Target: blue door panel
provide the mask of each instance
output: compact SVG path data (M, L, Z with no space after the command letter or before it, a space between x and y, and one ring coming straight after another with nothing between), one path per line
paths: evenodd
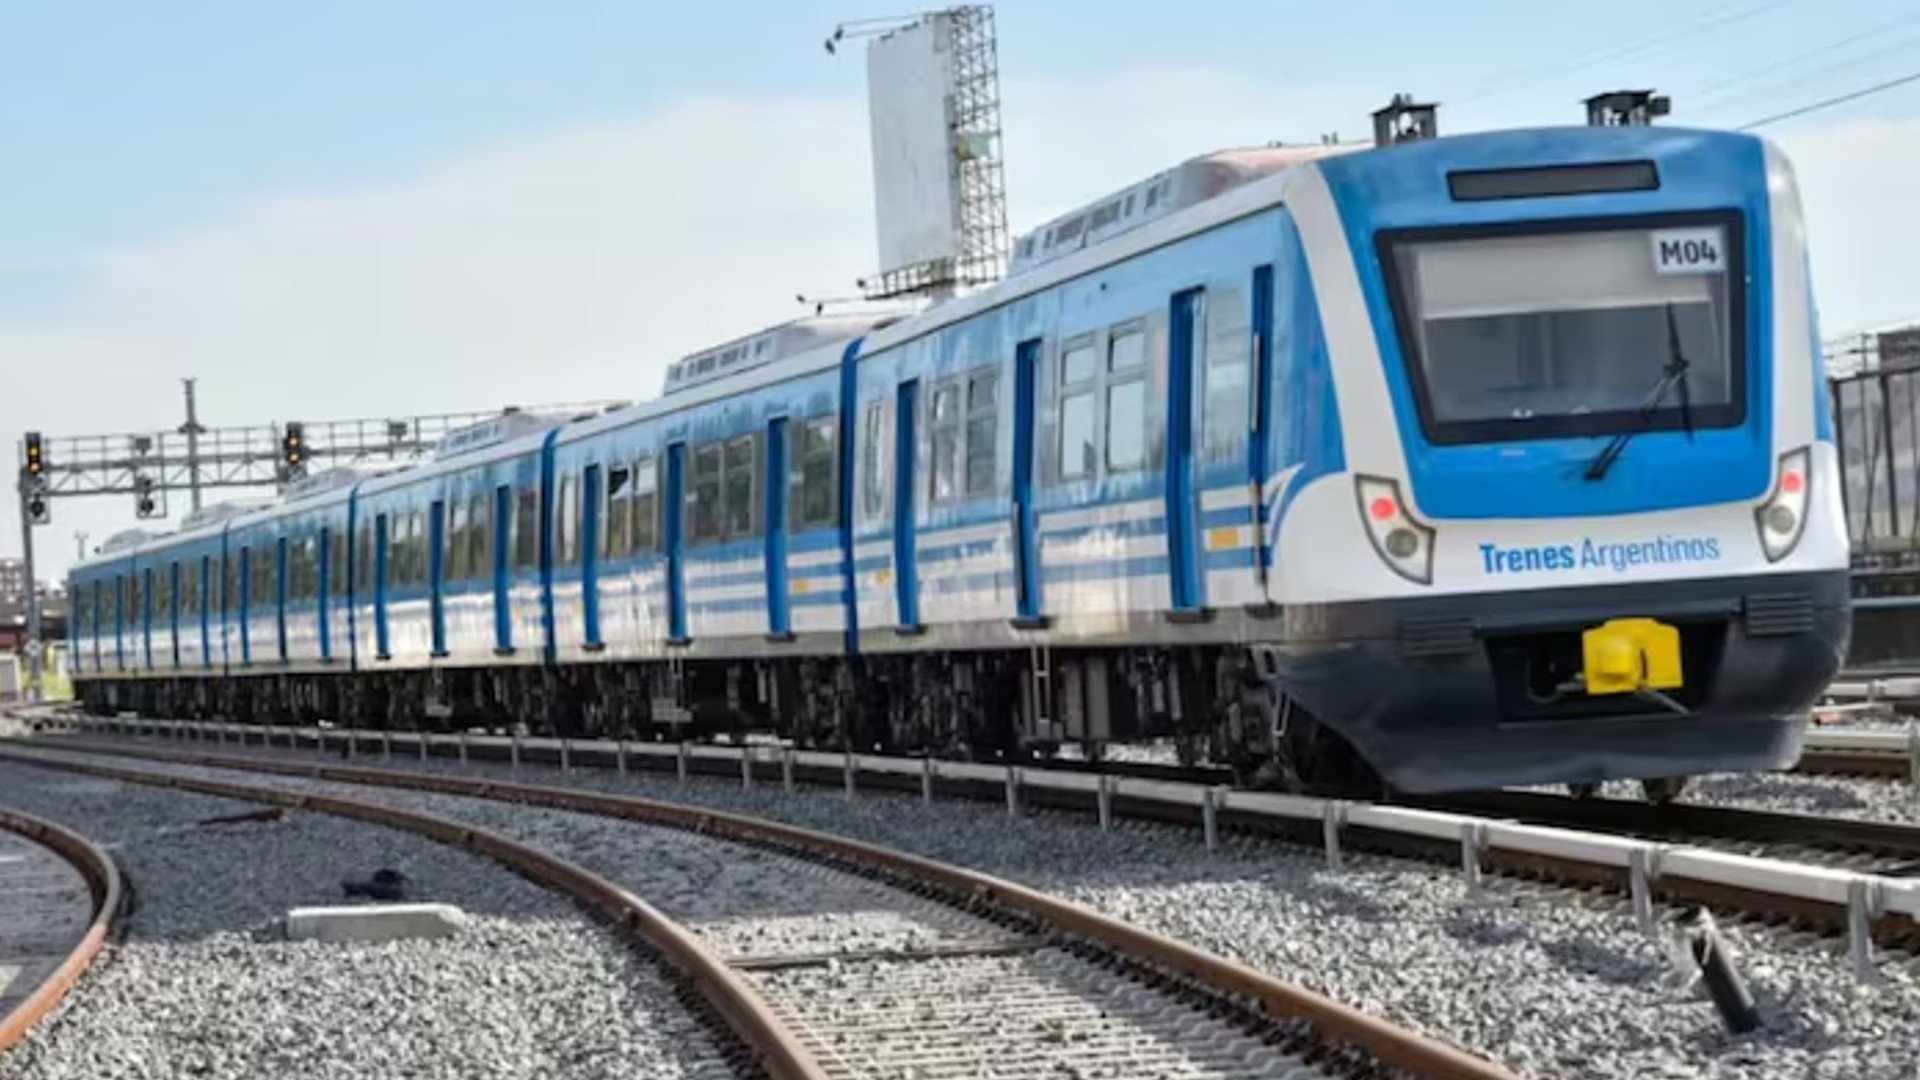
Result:
M667 556L667 580L669 616L669 641L682 645L688 641L687 611L684 582L684 500L686 449L685 443L675 443L668 448L664 508L664 540Z
M1194 402L1193 385L1199 365L1195 361L1195 345L1201 321L1205 293L1196 289L1177 294L1171 302L1169 365L1169 400L1167 414L1166 505L1173 604L1174 611L1190 611L1201 607L1204 596L1197 553L1198 540L1193 479L1193 420Z
M1041 580L1037 520L1033 492L1036 428L1036 393L1042 341L1035 339L1020 343L1016 351L1012 476L1016 534L1014 552L1017 563L1017 616L1024 621L1038 620L1041 610Z
M769 423L767 434L765 517L766 523L764 552L768 613L768 632L771 637L791 637L790 602L787 577L787 452L788 420L779 417Z
M909 380L899 384L896 393L894 536L895 585L899 627L904 630L916 630L921 626L918 600L914 492L917 486L915 476L917 400L918 380Z
M582 505L580 534L577 539L581 547L581 591L583 610L584 646L590 650L603 649L600 625L599 567L601 496L601 465L589 463L584 470L580 496Z

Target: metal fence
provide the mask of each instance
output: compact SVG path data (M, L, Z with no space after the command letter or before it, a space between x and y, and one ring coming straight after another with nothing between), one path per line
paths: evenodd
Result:
M1875 566L1920 563L1920 366L1862 372L1830 380L1841 463L1843 496L1856 566Z

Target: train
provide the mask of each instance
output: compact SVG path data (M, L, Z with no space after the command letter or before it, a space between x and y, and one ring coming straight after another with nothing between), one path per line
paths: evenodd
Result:
M525 724L546 733L688 739L770 732L797 744L1009 759L1157 738L1270 786L1428 792L1637 779L1658 799L1701 772L1779 767L1796 759L1806 712L1838 668L1849 636L1848 545L1797 190L1789 161L1758 136L1625 125L1498 131L1354 146L1264 147L1202 155L1054 220L1016 240L1009 274L995 284L917 309L815 314L673 361L657 399L581 418L511 414L448 438L429 461L385 471L335 470L300 481L267 506L210 508L172 534L123 536L70 571L76 689L89 708L309 723L322 718L439 729Z

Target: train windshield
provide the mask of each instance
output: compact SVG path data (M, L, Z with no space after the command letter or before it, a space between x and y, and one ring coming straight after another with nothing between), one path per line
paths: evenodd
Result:
M1707 223L1494 235L1478 230L1388 238L1384 246L1394 278L1394 303L1425 430L1435 443L1466 443L1616 434L1623 431L1737 426L1745 419L1744 382L1740 353L1739 239L1733 219L1716 218Z

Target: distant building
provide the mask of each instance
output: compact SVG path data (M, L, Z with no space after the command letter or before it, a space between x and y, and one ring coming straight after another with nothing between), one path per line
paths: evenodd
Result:
M24 560L17 558L0 558L0 612L19 612L25 609L26 577Z

